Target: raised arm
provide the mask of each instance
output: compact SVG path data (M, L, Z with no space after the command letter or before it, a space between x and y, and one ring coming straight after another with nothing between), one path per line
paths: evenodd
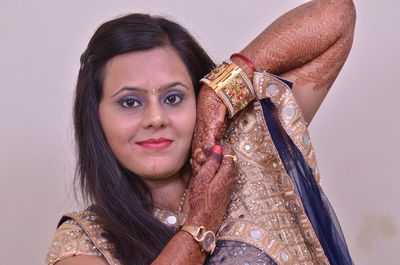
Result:
M280 17L269 26L255 39L240 52L252 62L257 70L264 70L282 77L294 82L293 92L308 124L311 121L341 69L349 53L353 38L355 19L355 9L352 0L315 0L306 3L288 12ZM223 137L226 121L226 108L210 87L204 84L199 94L197 117L193 150L200 148L207 150ZM252 71L242 59L236 57L231 60L239 65L251 79ZM193 165L195 172L204 161L206 154L197 152Z
M240 52L250 60L257 68L283 77L294 82L293 92L304 114L306 121L310 122L315 114L343 66L350 51L353 39L355 20L355 9L352 0L315 0L306 3L281 16L269 26L254 40ZM247 70L250 75L251 71Z

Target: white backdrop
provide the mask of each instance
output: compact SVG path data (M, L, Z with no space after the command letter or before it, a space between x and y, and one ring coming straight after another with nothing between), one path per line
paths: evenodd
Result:
M0 263L7 265L43 264L45 255L57 222L62 213L81 208L75 202L71 184L74 172L74 148L71 115L72 97L79 65L79 58L93 32L102 22L123 14L138 12L167 15L186 26L198 39L215 61L219 62L228 55L241 49L267 25L281 14L305 1L283 0L252 0L243 2L226 0L213 1L155 0L68 0L0 0L0 170L1 183L0 188ZM400 175L396 169L400 162L400 141L396 136L400 135L398 70L400 38L397 19L399 6L396 0L376 1L356 0L358 15L354 45L347 63L310 127L312 137L323 179L323 186L335 209L343 227L355 263L366 265L379 264L398 265L400 240L400 208L395 196L399 189Z

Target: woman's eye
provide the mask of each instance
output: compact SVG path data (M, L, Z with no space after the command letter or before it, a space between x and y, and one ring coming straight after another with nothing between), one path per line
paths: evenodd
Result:
M178 95L170 95L165 98L165 103L170 104L177 104L182 101L182 97Z
M141 106L141 104L138 100L134 99L124 99L126 100L122 100L120 103L123 107L130 108L134 108L140 106Z

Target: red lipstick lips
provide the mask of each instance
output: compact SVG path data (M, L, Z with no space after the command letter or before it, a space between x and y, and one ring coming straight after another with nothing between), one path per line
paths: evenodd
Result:
M169 139L163 138L161 138L157 139L148 139L144 141L140 141L135 143L145 148L156 150L160 150L164 149L168 147L172 144L173 141Z

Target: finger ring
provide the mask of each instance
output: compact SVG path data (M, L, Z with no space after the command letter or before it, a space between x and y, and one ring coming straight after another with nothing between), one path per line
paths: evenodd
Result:
M237 156L235 155L225 155L222 157L228 157L232 158L233 162L235 162L236 164L237 160Z
M198 152L202 152L202 149L200 148L196 148L193 153L193 158Z

